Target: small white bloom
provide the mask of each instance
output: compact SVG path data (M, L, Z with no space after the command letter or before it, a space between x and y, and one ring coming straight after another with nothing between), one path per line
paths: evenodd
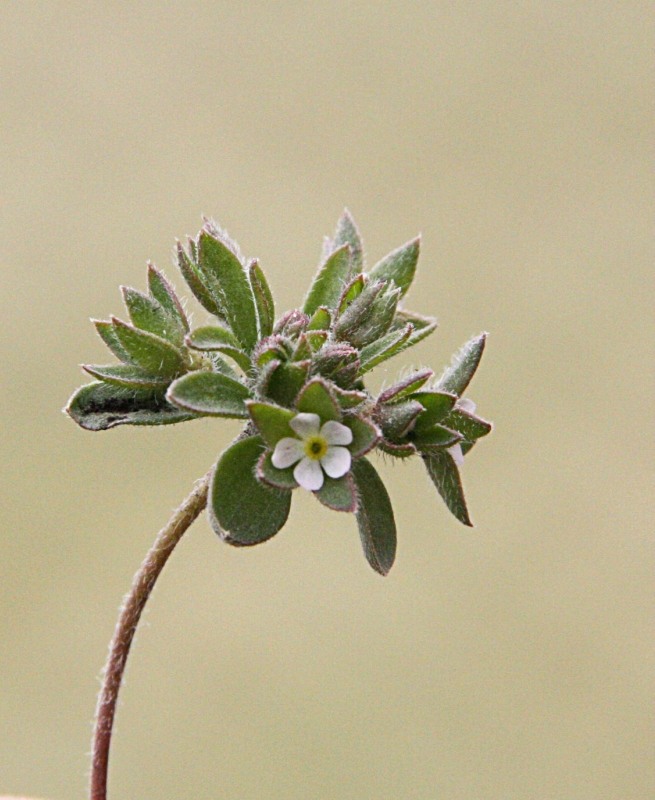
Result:
M457 408L474 415L476 409L476 405L474 401L468 398L460 398L457 403Z
M289 425L299 438L283 437L276 445L271 459L274 467L278 469L285 469L295 464L294 477L300 486L310 491L317 491L322 487L324 480L324 472L331 478L340 478L349 471L351 464L351 455L345 446L352 442L352 432L348 427L334 420L327 421L321 426L319 415L311 413L299 413L290 421Z
M461 444L457 443L446 449L451 456L458 467L462 466L464 462L464 456L460 445Z

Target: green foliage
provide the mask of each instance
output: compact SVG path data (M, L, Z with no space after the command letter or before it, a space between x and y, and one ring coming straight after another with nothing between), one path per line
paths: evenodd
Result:
M218 461L211 483L209 511L210 519L215 532L228 543L239 546L251 546L267 540L280 530L288 517L291 501L291 492L273 489L264 485L256 476L256 468L264 446L260 436L251 436L237 441L228 447Z
M396 531L390 499L377 471L364 456L376 449L396 460L419 455L446 505L463 524L471 525L460 478L461 462L478 440L491 432L491 424L474 413L475 404L462 396L477 368L485 345L486 333L474 338L461 349L437 381L431 368L418 368L373 397L364 384L369 371L434 333L437 320L400 306L415 277L421 242L417 237L389 253L367 271L361 236L349 211L340 217L334 236L325 240L321 265L310 286L301 309L290 309L276 320L273 295L258 261L244 259L237 245L213 222L206 220L198 235L176 249L178 266L193 295L215 320L192 328L173 287L156 267L148 265L147 293L128 287L121 288L130 322L115 318L93 321L97 332L119 363L83 366L98 381L82 387L73 396L65 410L83 429L103 430L120 425L160 425L210 416L240 419L245 424L241 436L222 453L215 468L210 495L210 518L216 533L233 545L252 545L269 539L286 523L293 491L305 485L327 509L355 513L366 558L375 570L386 575L395 559Z

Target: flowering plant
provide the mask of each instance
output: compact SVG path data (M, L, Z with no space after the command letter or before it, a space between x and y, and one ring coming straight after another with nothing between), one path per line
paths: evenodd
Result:
M469 340L437 379L430 368L414 370L375 396L365 386L366 375L375 367L431 335L438 325L435 319L407 310L402 304L415 276L421 239L408 241L368 269L358 228L347 210L340 218L333 238L325 238L320 265L301 307L276 316L270 287L257 261L244 259L238 246L212 221L206 220L198 235L176 249L179 268L192 293L216 321L193 329L172 285L152 264L148 268L148 294L123 286L122 293L130 320L94 321L97 332L121 364L83 366L97 380L75 391L65 411L82 427L96 432L120 425L164 425L208 416L242 419L245 427L163 530L137 576L114 637L97 712L91 798L104 800L108 750L116 698L132 636L149 591L178 539L207 503L212 527L225 542L246 547L269 540L288 519L292 494L298 487L312 492L321 503L334 510L355 513L365 557L376 572L387 575L396 554L396 529L389 494L367 455L375 449L396 459L419 456L448 509L463 523L470 526L459 470L467 453L492 425L476 415L473 402L462 396L476 370L485 345L486 333Z

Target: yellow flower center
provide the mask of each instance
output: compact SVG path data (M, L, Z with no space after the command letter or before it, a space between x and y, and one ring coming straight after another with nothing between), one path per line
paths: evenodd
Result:
M313 460L319 460L326 454L328 447L327 441L321 435L315 435L307 438L304 442L304 452L307 457Z

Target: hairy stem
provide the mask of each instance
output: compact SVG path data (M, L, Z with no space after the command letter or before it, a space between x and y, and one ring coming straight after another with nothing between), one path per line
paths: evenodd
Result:
M149 596L167 560L182 536L206 506L211 470L196 485L194 489L174 513L167 524L159 533L153 545L135 576L131 589L124 601L110 646L97 705L93 737L92 764L90 791L90 800L106 800L109 753L118 696L129 652L140 617Z

